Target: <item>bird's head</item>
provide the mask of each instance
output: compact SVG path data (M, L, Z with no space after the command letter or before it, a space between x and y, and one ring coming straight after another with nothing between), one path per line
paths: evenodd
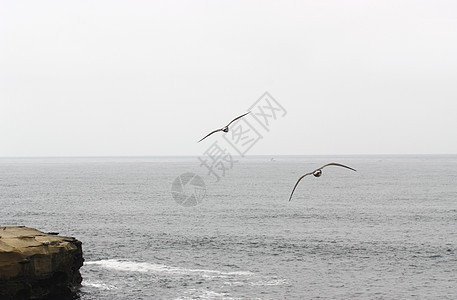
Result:
M317 170L312 174L316 177L320 177L322 175L322 171L323 170L319 169Z

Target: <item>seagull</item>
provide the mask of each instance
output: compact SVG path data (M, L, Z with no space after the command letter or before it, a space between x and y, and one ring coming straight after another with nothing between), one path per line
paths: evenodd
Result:
M213 131L198 141L199 142L203 140L209 136L219 131L222 131L226 133L229 131L228 125L229 126L234 122L239 119L250 113L251 112L248 112L244 114L240 116L239 116L231 121L231 122L224 127Z
M309 175L313 175L316 177L320 177L322 174L322 169L326 167L327 166L338 166L346 168L351 170L356 171L356 170L350 167L337 163L329 163L311 172L305 174L299 178L294 187L290 196L289 201L290 201L295 190L298 184L304 177Z

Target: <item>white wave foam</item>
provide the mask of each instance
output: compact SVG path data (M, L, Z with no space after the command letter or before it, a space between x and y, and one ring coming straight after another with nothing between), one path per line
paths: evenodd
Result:
M112 285L107 284L99 282L93 282L88 280L84 280L82 284L84 288L85 287L92 287L104 290L113 290L117 289L117 287Z
M235 286L242 286L247 284L248 282L235 281L233 282L226 281L225 283L224 281L224 285Z
M254 282L250 283L250 285L255 286L272 286L281 285L285 285L288 283L286 279L275 279L273 280L266 280Z
M249 276L253 274L253 273L246 271L239 271L227 272L215 270L197 269L191 269L176 267L169 266L160 264L155 264L144 262L123 261L114 259L107 259L109 260L92 261L88 261L83 264L88 265L97 265L104 268L117 270L122 271L134 272L149 273L168 273L188 275L189 274L198 274L202 276Z
M174 299L177 300L181 300L202 299L218 299L233 300L237 300L237 298L233 298L227 293L221 293L209 290L191 289L189 290L184 292L185 295L184 295Z

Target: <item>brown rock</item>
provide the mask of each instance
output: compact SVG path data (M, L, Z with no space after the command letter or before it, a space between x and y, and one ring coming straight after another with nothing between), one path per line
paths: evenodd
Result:
M32 228L21 226L12 226L10 227L0 227L0 299L72 299L82 280L79 270L83 263L81 242L71 237L63 237L44 233Z

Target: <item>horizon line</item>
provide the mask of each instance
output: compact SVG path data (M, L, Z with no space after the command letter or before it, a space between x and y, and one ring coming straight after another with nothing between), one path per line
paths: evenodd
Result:
M410 153L406 154L396 153L377 153L373 154L279 154L281 155L273 154L265 154L247 155L243 156L239 155L232 155L235 157L241 157L245 158L254 157L293 157L326 156L457 156L457 153ZM183 157L181 158L190 157L204 157L204 155L100 155L62 156L0 156L0 159L18 159L61 158L165 158L170 157L176 158Z

